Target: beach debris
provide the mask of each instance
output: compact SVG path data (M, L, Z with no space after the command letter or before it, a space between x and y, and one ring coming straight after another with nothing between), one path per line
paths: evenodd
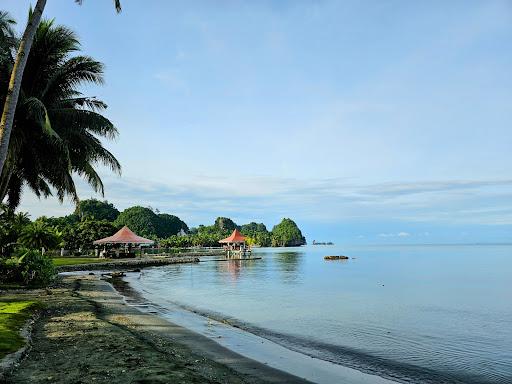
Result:
M327 260L348 260L349 258L348 256L340 255L331 255L327 256L324 256L324 259Z
M116 278L123 277L125 276L125 272L121 271L117 272L102 273L102 276L110 276L112 278Z

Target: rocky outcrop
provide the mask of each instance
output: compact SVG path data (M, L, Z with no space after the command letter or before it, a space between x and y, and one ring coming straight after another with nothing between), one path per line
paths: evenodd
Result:
M348 256L340 255L332 255L328 256L324 256L324 259L327 260L348 260L349 258Z

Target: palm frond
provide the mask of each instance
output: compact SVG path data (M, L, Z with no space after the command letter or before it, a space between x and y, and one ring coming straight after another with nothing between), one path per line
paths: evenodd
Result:
M104 193L104 186L102 181L100 177L91 165L91 164L86 162L83 164L83 168L77 169L76 171L79 175L85 179L95 192L100 193L103 197Z
M111 140L117 138L119 133L116 127L106 118L97 112L86 110L68 108L50 111L53 119L59 121L60 134L63 138L67 138L81 131L87 131Z
M103 72L104 67L102 63L98 62L87 56L76 56L66 61L56 69L48 79L44 90L41 97L47 102L53 102L60 99L76 96L76 88L87 83L92 83L100 85L104 83Z
M24 100L23 101L24 106L26 109L28 117L33 117L34 121L38 122L43 132L53 139L61 142L61 138L59 135L52 127L48 113L46 107L42 101L35 97L31 97Z
M16 175L12 175L9 182L8 192L8 196L7 205L13 209L15 209L19 204L21 200L22 191L23 183L22 179Z
M63 108L67 107L76 108L86 108L98 112L107 109L107 104L94 96L92 97L76 97L62 100L62 104L61 104Z
M114 0L114 6L117 12L120 13L122 11L121 4L120 0ZM83 0L75 0L76 3L82 6Z

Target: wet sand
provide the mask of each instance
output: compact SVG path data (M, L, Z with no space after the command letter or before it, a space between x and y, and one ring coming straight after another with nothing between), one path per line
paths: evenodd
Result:
M149 313L143 313L125 304L124 299L106 282L95 276L65 276L59 286L51 289L32 292L16 293L16 297L37 297L46 307L34 326L30 351L26 357L5 382L12 383L213 383L309 383L304 380L242 356L227 349L207 338Z

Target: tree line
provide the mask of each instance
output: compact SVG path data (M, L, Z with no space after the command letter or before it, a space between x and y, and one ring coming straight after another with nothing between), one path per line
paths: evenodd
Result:
M95 199L81 200L73 213L62 217L47 217L43 216L31 221L26 213L15 213L7 207L0 216L0 246L3 254L9 254L18 245L40 250L44 253L46 250L64 248L76 254L82 253L93 248L93 241L112 235L125 225L139 235L155 240L159 246L168 248L205 247L219 246L219 240L230 235L234 229L238 229L246 237L249 244L263 247L274 246L297 246L305 244L305 238L293 220L285 218L270 231L261 223L252 222L248 224L238 225L231 219L226 217L218 217L212 225L201 225L191 228L177 216L160 212L150 207L135 206L128 208L121 212L111 203Z

